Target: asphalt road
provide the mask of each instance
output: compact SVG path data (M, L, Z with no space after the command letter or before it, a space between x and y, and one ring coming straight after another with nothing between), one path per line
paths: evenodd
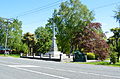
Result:
M6 57L0 57L0 79L120 79L120 68L118 67L111 67L95 65L81 64L69 63L65 63L50 61L37 60L31 59L14 58Z

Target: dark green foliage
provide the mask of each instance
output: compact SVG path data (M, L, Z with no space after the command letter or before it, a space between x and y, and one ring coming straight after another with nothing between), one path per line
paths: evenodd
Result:
M112 31L114 35L110 37L109 36L108 43L110 46L110 52L111 62L115 64L116 63L116 59L117 57L117 62L119 62L120 52L120 8L119 6L117 11L113 11L115 12L115 16L114 17L116 20L117 21L119 22L119 27L113 28L111 29L111 33Z
M20 49L21 53L27 54L29 51L29 49L27 45L26 44L22 44L21 48Z
M94 17L92 11L91 11L83 4L78 0L68 0L70 1L66 1L62 3L61 2L60 8L57 12L57 10L54 11L53 16L53 17L48 20L48 25L47 23L48 27L50 27L55 26L56 28L56 33L57 31L56 35L59 49L61 51L64 53L72 53L73 49L73 40L74 42L73 38L75 37L75 33L78 32L82 31L83 30L83 26L84 27L94 19Z
M111 53L110 51L110 56L111 56L115 55L114 56L116 55L112 53L116 53L117 51L117 62L119 62L120 50L120 28L113 28L112 27L111 32L113 32L114 35L112 36L108 39L108 44L110 45L110 49ZM112 58L114 57L110 57ZM113 59L113 60L114 60L115 59Z
M92 12L86 7L87 6L83 4L78 0L71 0L61 3L60 8L59 10L54 10L53 17L48 20L48 27L50 27L55 26L57 34L56 35L58 43L59 50L63 52L64 53L71 53L75 50L78 50L83 53L88 52L92 52L99 56L100 61L101 60L103 60L107 57L108 53L108 46L105 40L104 41L105 36L102 31L100 23L91 23L92 20L94 20L94 16Z
M34 51L40 53L38 52L42 53L45 53L49 51L52 43L52 30L48 27L43 28L45 27L39 27L35 30L35 34L37 41L37 42L35 46L35 50L37 51Z
M117 52L111 51L110 56L110 64L113 64L111 63L115 64L117 61Z
M0 37L1 41L0 39L0 45L5 46L6 36L7 34L7 46L8 48L16 50L16 53L19 53L20 52L20 48L22 45L21 39L22 35L22 26L21 28L22 22L17 19L13 19L1 18L0 16Z

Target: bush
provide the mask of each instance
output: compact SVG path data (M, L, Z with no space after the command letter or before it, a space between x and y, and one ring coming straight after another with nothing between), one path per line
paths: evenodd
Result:
M30 51L27 49L29 49L27 45L25 44L24 43L21 47L21 51L22 53L26 54Z
M90 60L94 60L95 58L95 54L93 53L87 53L87 59Z
M95 60L99 60L99 57L96 53L95 56Z
M113 64L111 63L115 64L117 61L117 52L111 52L110 55L110 64Z

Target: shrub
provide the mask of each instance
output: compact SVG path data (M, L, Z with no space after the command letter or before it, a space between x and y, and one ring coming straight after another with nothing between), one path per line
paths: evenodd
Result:
M111 52L110 55L110 64L113 64L111 63L115 64L117 61L117 52Z
M95 58L95 54L93 53L87 53L87 59L90 60L94 60Z

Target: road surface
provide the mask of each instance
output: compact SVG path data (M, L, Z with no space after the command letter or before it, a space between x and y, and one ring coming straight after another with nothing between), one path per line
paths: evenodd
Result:
M0 57L0 79L120 79L120 68L118 67L111 67L96 65L80 64L70 63L66 63L50 61L37 60L31 59L16 58L6 57Z

